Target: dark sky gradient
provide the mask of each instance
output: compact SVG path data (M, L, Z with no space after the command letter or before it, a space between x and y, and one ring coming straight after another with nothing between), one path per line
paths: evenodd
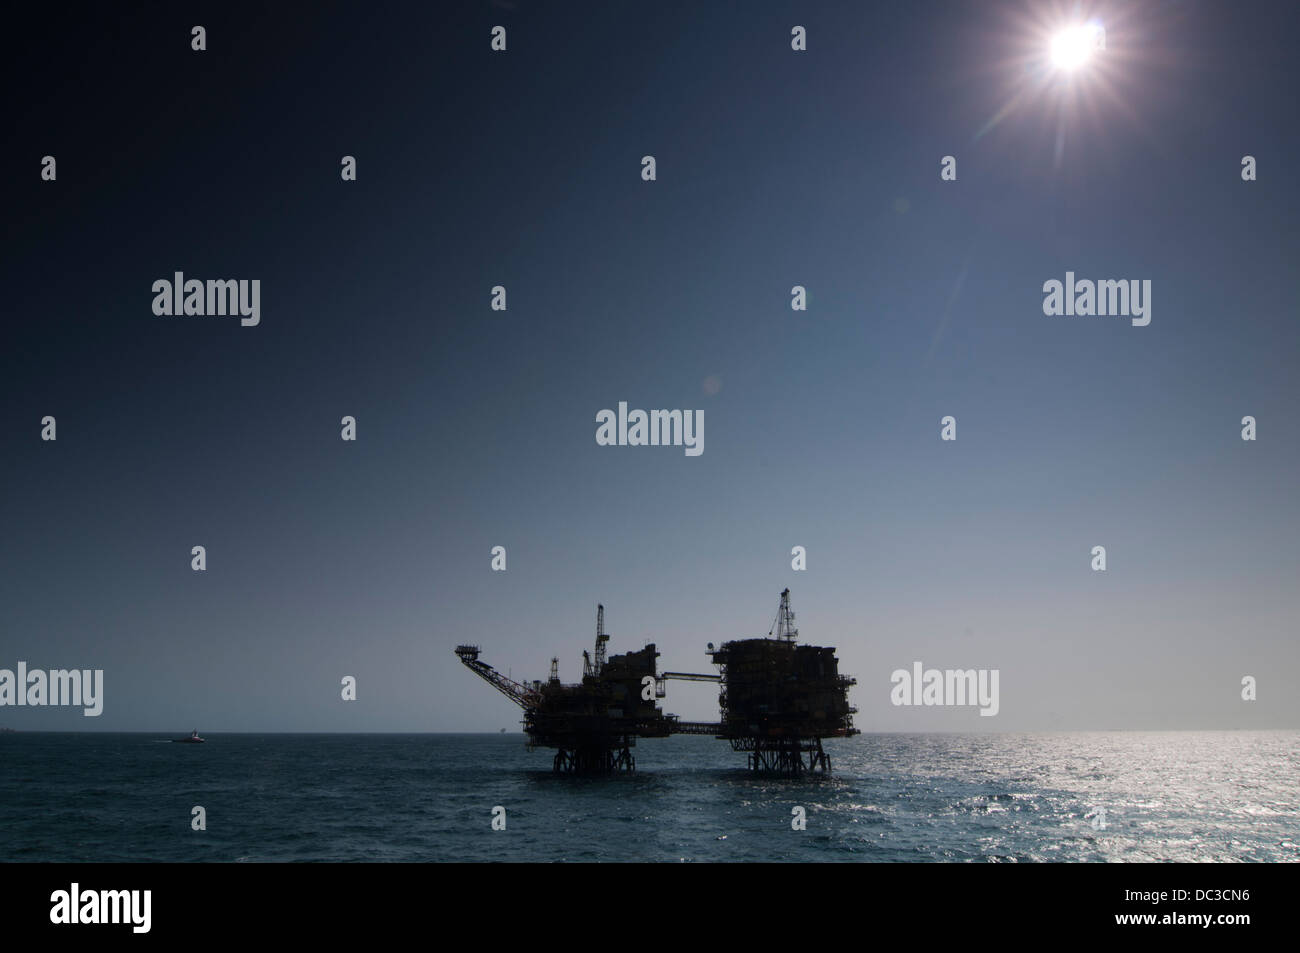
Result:
M1081 79L1065 112L1058 80L979 132L1017 92L1034 88L1039 24L1071 19L1068 4L494 4L155 5L119 11L55 8L17 33L4 162L7 286L0 378L0 666L104 668L106 711L2 709L0 726L86 730L490 730L518 726L518 710L461 667L450 649L468 640L515 677L544 678L553 653L573 681L603 600L615 653L656 641L664 668L708 671L704 643L765 634L788 584L805 641L837 645L863 730L1286 727L1300 726L1297 254L1297 4L1163 3L1088 6L1108 24L1104 67ZM912 664L1001 670L1001 714L890 706L889 673ZM1066 274L1152 280L1152 322L1044 316L1042 283ZM180 269L187 277L262 279L262 321L153 315L151 283ZM597 447L594 414L618 405L705 410L704 449ZM717 714L712 686L671 684L666 709L701 720ZM1241 155L1258 157L1259 182L1240 181ZM794 23L809 28L809 52L789 50ZM1239 700L1244 674L1259 677L1259 702ZM189 50L192 24L208 27L208 52ZM360 700L343 704L338 680L356 675ZM58 182L39 181L42 155L58 157ZM358 182L339 181L342 155L358 157ZM489 30L508 27L508 53L489 51ZM808 287L809 311L789 310L792 285ZM490 548L507 546L508 572L490 572ZM343 414L358 418L357 443L338 439ZM58 417L57 443L38 439L43 415ZM642 155L657 156L658 182L640 181ZM1109 571L1089 570L1092 546L1107 546ZM958 417L958 441L939 441L943 415ZM509 311L488 309L495 284L508 287ZM808 572L790 571L793 545L808 547ZM943 155L957 156L958 181L939 181ZM207 546L208 572L189 570L194 544ZM1258 418L1258 441L1239 439L1244 414Z

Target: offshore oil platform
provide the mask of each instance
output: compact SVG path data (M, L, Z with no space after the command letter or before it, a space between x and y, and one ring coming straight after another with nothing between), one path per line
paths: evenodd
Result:
M548 681L516 682L481 660L478 645L458 645L454 651L465 665L521 707L528 749L555 748L554 771L566 773L599 774L635 770L631 749L639 737L665 737L671 734L707 734L731 742L733 750L749 752L749 769L762 773L792 775L831 771L830 757L822 750L821 738L856 735L846 692L857 680L839 674L833 647L799 645L787 588L768 637L733 641L706 650L720 673L657 672L658 653L653 642L640 651L608 657L603 605L597 608L595 653L584 652L584 676L579 684L560 683L557 658L552 658ZM684 722L658 707L670 679L720 683L720 722Z
M796 644L797 635L787 587L782 593L777 616L767 638L729 641L716 650L709 644L709 653L720 670L721 688L719 702L722 720L718 737L730 740L733 750L749 752L749 768L758 772L796 775L817 771L831 773L831 761L820 745L823 737L846 737L858 733L851 721L857 709L848 704L847 691L857 680L840 674L834 648Z
M548 681L516 682L479 659L479 645L460 645L454 650L464 664L523 708L528 750L540 747L555 748L554 771L574 773L605 773L634 770L635 760L630 751L638 737L664 737L670 734L669 720L656 704L662 679L655 674L658 655L653 642L640 651L607 657L608 634L604 630L604 605L597 608L595 655L584 651L584 672L581 684L561 684L558 674L558 658L552 658Z

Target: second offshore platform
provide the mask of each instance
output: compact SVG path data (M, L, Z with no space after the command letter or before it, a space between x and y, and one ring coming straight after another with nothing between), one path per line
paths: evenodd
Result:
M632 750L638 738L664 737L674 734L710 735L730 742L733 750L747 752L749 769L765 774L796 775L831 772L831 761L820 740L858 734L851 721L857 710L848 703L848 690L857 680L840 674L834 648L799 644L788 588L782 592L777 616L766 638L734 640L706 649L718 673L658 672L656 646L608 657L603 605L597 607L595 654L585 651L582 682L564 685L558 677L558 658L552 658L549 679L518 683L481 660L478 645L458 645L454 651L465 665L521 707L528 749L555 748L554 771L564 773L603 774L636 769ZM659 708L669 680L718 682L720 718L719 722L685 722Z

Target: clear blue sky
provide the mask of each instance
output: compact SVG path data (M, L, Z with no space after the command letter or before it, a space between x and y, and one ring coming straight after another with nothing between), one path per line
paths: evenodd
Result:
M1106 61L1068 93L1038 72L1051 20L1018 4L555 4L511 3L270 11L231 4L207 13L208 53L188 49L192 15L162 6L91 14L29 34L19 68L44 68L45 96L19 104L5 159L7 308L0 359L0 666L104 668L105 711L2 709L0 726L83 730L515 730L519 712L457 663L451 647L470 640L515 677L544 678L552 654L572 681L603 601L614 653L656 641L664 668L708 671L705 643L765 634L787 585L806 641L837 646L865 730L1286 727L1300 725L1297 507L1296 126L1295 4L1151 3L1088 7L1108 24ZM919 660L932 667L1000 669L1001 715L890 706L890 672ZM262 322L153 316L151 283L179 269L194 278L261 278ZM1042 283L1066 274L1152 280L1152 322L1044 316ZM623 400L632 407L703 409L706 451L596 446L594 414ZM671 685L666 709L701 720L717 713L713 688ZM508 52L490 53L489 29L507 26ZM58 156L57 182L38 180L43 154ZM358 677L358 702L339 700L341 676ZM1259 181L1240 181L1242 155L1258 157ZM39 441L43 415L58 417L58 442ZM1245 674L1259 678L1259 702L1239 700ZM356 444L338 439L343 414L358 419ZM808 27L808 52L789 49L794 23ZM358 181L339 180L343 154L358 157ZM940 182L940 158L957 157L958 181ZM1089 570L1092 546L1107 547L1108 572ZM808 571L790 571L791 546L807 547ZM808 312L789 309L794 284L808 288ZM508 312L488 309L496 284L508 288ZM945 414L958 418L957 442L938 439ZM1258 418L1259 440L1239 439L1244 414ZM492 546L507 547L508 571L490 571ZM207 547L208 571L190 571L193 545ZM640 181L644 154L657 157L658 181Z

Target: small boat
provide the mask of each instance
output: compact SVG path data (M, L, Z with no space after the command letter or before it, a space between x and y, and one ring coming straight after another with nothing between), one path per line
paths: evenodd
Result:
M205 743L205 739L198 736L197 730L194 730L189 737L176 739L173 739L173 743Z

